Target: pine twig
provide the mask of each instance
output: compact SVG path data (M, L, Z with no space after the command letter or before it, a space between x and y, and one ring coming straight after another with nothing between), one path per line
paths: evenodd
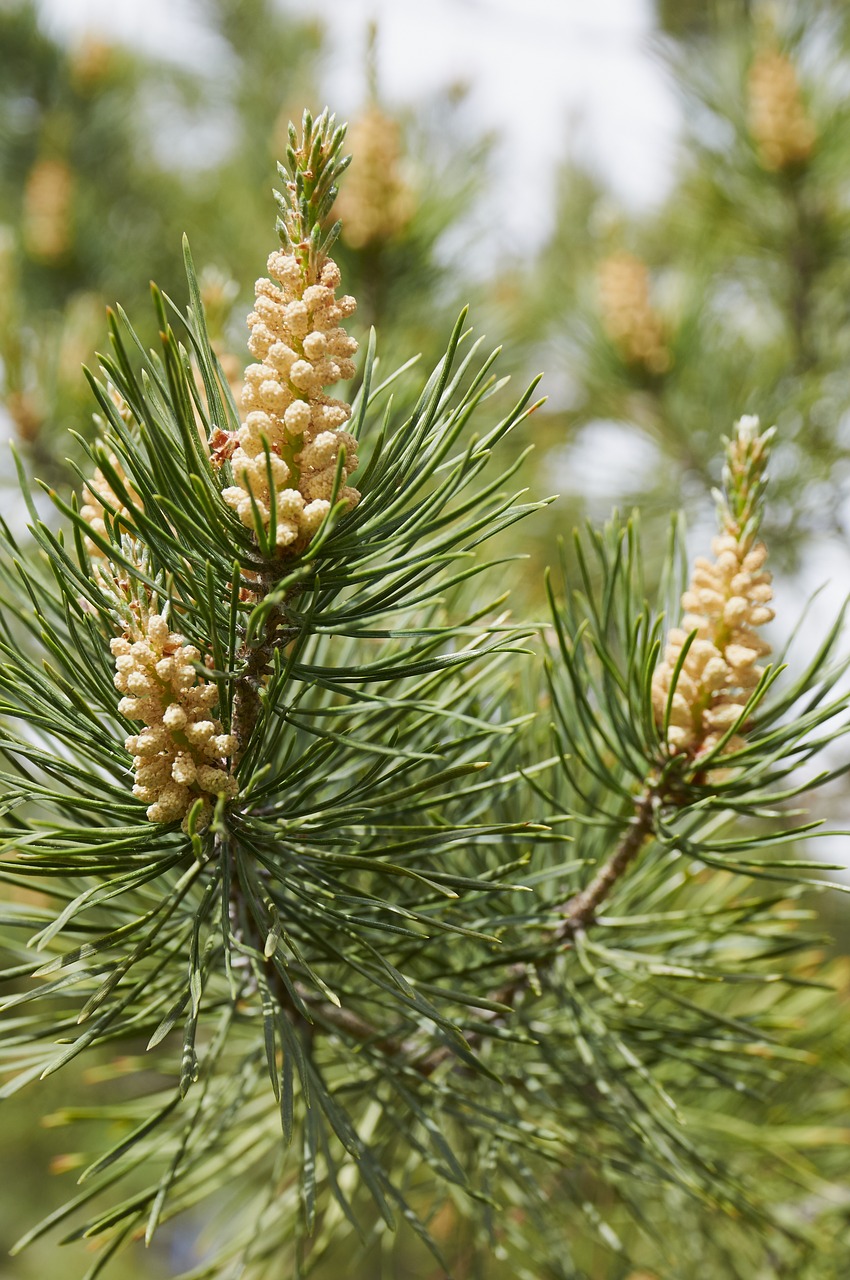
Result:
M563 908L564 920L552 936L553 947L547 959L546 967L550 967L558 953L577 933L593 922L596 911L638 855L651 831L656 795L649 787L635 802L635 810L624 835L617 847L587 888L572 897ZM305 1003L314 1005L318 1017L326 1026L377 1049L388 1058L405 1061L407 1066L425 1079L429 1079L442 1064L457 1055L451 1045L444 1043L423 1051L423 1046L410 1039L400 1039L389 1035L355 1012L318 1000L315 994L299 984L298 993ZM523 964L515 964L509 969L506 981L498 988L488 993L488 1002L511 1006L529 986L528 968ZM479 1048L486 1034L482 1031L472 1031L465 1038L471 1051ZM482 1020L496 1026L506 1016L502 1011L488 1010L482 1013ZM286 997L284 1005L292 1013L291 1001Z
M262 639L257 645L244 648L242 656L246 658L245 666L235 683L232 717L232 731L236 737L238 746L237 762L244 756L262 709L260 690L270 669L274 651L278 643L283 617L280 606L270 609L265 625Z
M656 797L655 791L649 788L636 800L634 813L618 846L587 887L568 901L564 909L564 918L554 936L560 944L568 944L575 935L594 921L597 910L607 897L614 886L637 856L651 831Z
M563 920L550 939L553 945L542 967L549 968L561 950L568 946L576 934L592 924L597 910L640 852L652 830L653 815L658 796L654 788L649 787L636 799L634 811L627 828L617 847L588 886L568 900L563 909ZM515 964L509 969L507 980L498 988L488 993L488 1001L513 1007L516 1001L529 987L529 972L526 964ZM441 1045L411 1063L426 1078L431 1075L441 1063L454 1054L449 1045ZM482 1020L496 1026L505 1016L502 1012L489 1010L482 1013ZM466 1038L471 1049L479 1048L483 1040L484 1031L473 1031Z

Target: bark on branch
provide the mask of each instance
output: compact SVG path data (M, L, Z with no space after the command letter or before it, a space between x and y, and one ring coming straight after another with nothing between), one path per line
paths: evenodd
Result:
M563 908L563 920L551 936L552 948L547 959L547 968L578 933L593 924L599 908L639 854L652 830L656 793L648 788L635 802L635 808L626 830L616 848L585 889L568 900ZM429 1047L411 1037L399 1038L387 1034L354 1011L339 1007L320 997L311 989L299 983L297 987L299 998L312 1009L318 1022L326 1029L336 1031L363 1044L374 1047L387 1057L400 1060L426 1080L446 1061L458 1057L449 1043ZM505 983L488 994L488 1002L512 1007L529 986L529 973L526 964L515 964L510 968ZM294 1019L298 1016L289 996L273 967L269 965L272 983L288 1015ZM493 1026L504 1025L507 1014L498 1010L482 1011L480 1021ZM482 1045L487 1035L484 1027L467 1032L466 1041L473 1052Z
M587 887L568 901L564 909L564 918L555 935L560 945L570 942L577 932L584 929L594 921L598 909L608 896L614 886L637 856L652 829L653 809L655 797L653 792L648 790L636 801L635 810L628 827L618 846Z

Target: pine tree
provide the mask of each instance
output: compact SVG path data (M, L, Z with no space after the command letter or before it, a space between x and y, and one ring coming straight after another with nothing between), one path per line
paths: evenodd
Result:
M356 305L331 254L339 228L329 220L347 162L334 117L306 115L281 168L278 239L248 319L250 356L238 408L207 333L200 287L187 247L188 311L154 290L160 351L150 352L120 316L93 386L101 428L74 502L52 494L66 524L56 533L31 503L32 548L4 532L0 750L3 756L2 1098L89 1061L110 1087L105 1102L52 1116L112 1124L113 1132L81 1160L80 1189L22 1238L19 1248L48 1231L102 1244L86 1275L93 1280L136 1240L156 1241L190 1210L207 1221L192 1277L373 1274L421 1248L443 1275L605 1277L649 1267L658 1275L819 1275L843 1237L823 1185L842 1163L843 1032L805 898L820 886L798 848L816 826L788 806L844 772L826 751L848 728L840 617L812 660L768 662L771 589L763 525L773 433L742 417L727 442L712 556L688 564L677 520L656 603L651 601L635 517L577 535L545 626L511 622L480 547L544 505L513 496L503 441L537 407L530 387L506 415L491 417L499 385L461 319L410 413L393 408L393 388L413 374L376 375L374 336L358 371L347 325ZM685 1222L688 1241L662 1238L658 1225Z
M662 540L671 485L707 511L720 425L743 412L757 413L778 425L773 503L767 516L774 555L797 567L813 539L843 538L846 443L839 427L847 408L846 242L848 207L842 178L847 146L846 39L844 6L828 2L809 6L722 4L703 6L692 24L686 7L677 5L673 33L658 49L682 102L681 135L670 194L658 208L638 216L622 207L598 176L565 168L555 233L540 258L539 284L516 327L517 338L526 342L533 307L538 341L546 343L548 369L559 374L565 392L549 412L544 438L558 448L588 427L587 441L599 422L615 423L635 458L629 474L617 471L618 493L601 493L598 501L640 502L654 545Z

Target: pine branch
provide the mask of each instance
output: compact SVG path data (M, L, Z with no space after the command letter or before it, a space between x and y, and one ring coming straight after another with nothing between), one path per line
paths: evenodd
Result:
M587 888L570 898L562 908L564 920L542 945L534 966L536 979L545 974L579 931L584 931L594 920L596 911L638 855L652 832L654 812L660 798L653 788L648 788L635 802L635 811L618 846ZM367 1023L362 1023L351 1031L359 1038L369 1040L393 1058L401 1058L416 1071L427 1078L452 1057L458 1069L468 1070L468 1066L450 1045L441 1045L424 1052L413 1042L401 1042L383 1037ZM511 1007L533 987L528 964L510 964L505 982L488 992L484 1003ZM506 1025L507 1011L483 1008L479 1018L484 1027L466 1034L466 1043L469 1049L476 1051L485 1043L488 1030ZM330 1020L340 1026L339 1011L329 1012Z

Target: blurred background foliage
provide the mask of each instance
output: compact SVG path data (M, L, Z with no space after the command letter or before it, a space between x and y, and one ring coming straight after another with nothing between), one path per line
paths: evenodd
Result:
M514 355L525 345L554 382L540 429L551 449L548 471L574 510L602 517L613 502L641 505L646 524L665 523L672 494L681 493L690 518L700 520L708 510L719 437L738 412L754 412L779 427L766 534L784 569L808 570L810 548L824 538L846 546L850 324L848 261L850 207L844 174L850 136L848 116L846 16L841 6L670 5L661 15L668 34L659 35L657 49L682 98L682 125L672 190L661 206L637 218L607 188L597 172L568 161L560 177L554 233L541 254L536 291L518 288L504 317Z
M721 436L743 412L780 426L765 538L801 598L846 558L850 446L850 24L843 0L781 5L734 0L656 0L656 52L678 89L683 119L670 195L647 214L627 208L590 164L562 154L551 236L539 249L522 246L483 268L475 249L481 215L498 219L499 201L525 199L493 165L493 139L474 129L461 84L401 108L385 100L376 67L376 31L362 35L366 93L348 134L354 161L337 211L345 225L338 253L347 289L358 298L359 338L374 323L387 369L420 350L427 365L442 351L458 307L470 299L517 374L546 370L549 402L527 425L521 445L536 445L524 475L535 494L562 493L517 546L532 560L517 592L522 607L539 608L542 566L553 559L553 542L578 519L640 504L648 548L662 546L671 507L683 504L697 539L705 541ZM288 119L318 101L328 33L276 0L199 0L196 9L225 52L224 75L137 53L94 31L69 44L46 33L36 4L4 0L0 4L0 397L28 466L53 484L69 485L70 429L91 436L91 401L79 368L105 339L104 308L120 301L147 340L154 340L146 291L151 278L182 303L181 233L188 230L202 277L211 330L234 383L246 361L244 315L271 246L269 194ZM684 1202L647 1201L659 1244L644 1246L645 1270L619 1269L573 1218L570 1241L590 1280L747 1276L834 1279L846 1274L850 1132L812 1127L777 1139L777 1161L802 1163L821 1183L818 1248L803 1260L778 1240L739 1271L743 1237L727 1224L712 1232ZM30 1280L56 1266L52 1241L10 1262L2 1255L22 1228L64 1197L74 1164L57 1129L36 1128L24 1093L0 1124L0 1168L14 1171L0 1194L0 1280ZM848 1111L846 965L813 950L800 977L829 977L846 993L829 1012L799 996L800 1041L820 1055L794 1087L717 1119L740 1139L748 1124L793 1125L795 1096L830 1119ZM437 1277L433 1261L403 1232L374 1242L358 1264L357 1277ZM505 1256L483 1265L456 1207L446 1204L432 1228L453 1241L458 1277L522 1275L505 1222ZM152 1253L144 1273L137 1254L114 1268L115 1277L157 1278L189 1265L203 1222L187 1223ZM567 1276L557 1257L561 1217L539 1226L551 1264L545 1276ZM348 1260L330 1254L315 1276L349 1275ZM63 1075L54 1100L64 1108L78 1086ZM62 1258L67 1275L83 1274L86 1252ZM672 1223L682 1251L676 1264L664 1253Z
M37 472L60 482L69 428L91 434L91 403L79 366L90 361L105 332L104 308L118 302L133 317L145 340L153 340L147 291L151 278L180 304L184 300L181 234L188 229L196 261L206 265L206 302L221 351L239 353L233 369L246 362L244 316L271 247L270 190L276 181L275 162L285 151L287 121L315 102L323 36L319 24L289 15L273 0L202 0L197 10L223 47L224 75L142 56L93 32L68 46L44 33L36 4L8 0L0 6L0 351L3 404ZM351 130L360 159L344 210L348 229L341 254L347 285L360 300L359 335L380 324L385 358L407 359L413 351L435 360L465 299L455 262L463 245L443 253L445 236L458 226L480 183L487 141L463 138L463 86L454 86L418 110L395 115L382 108L376 77L370 73L370 94ZM364 37L362 58L372 64L372 39Z

